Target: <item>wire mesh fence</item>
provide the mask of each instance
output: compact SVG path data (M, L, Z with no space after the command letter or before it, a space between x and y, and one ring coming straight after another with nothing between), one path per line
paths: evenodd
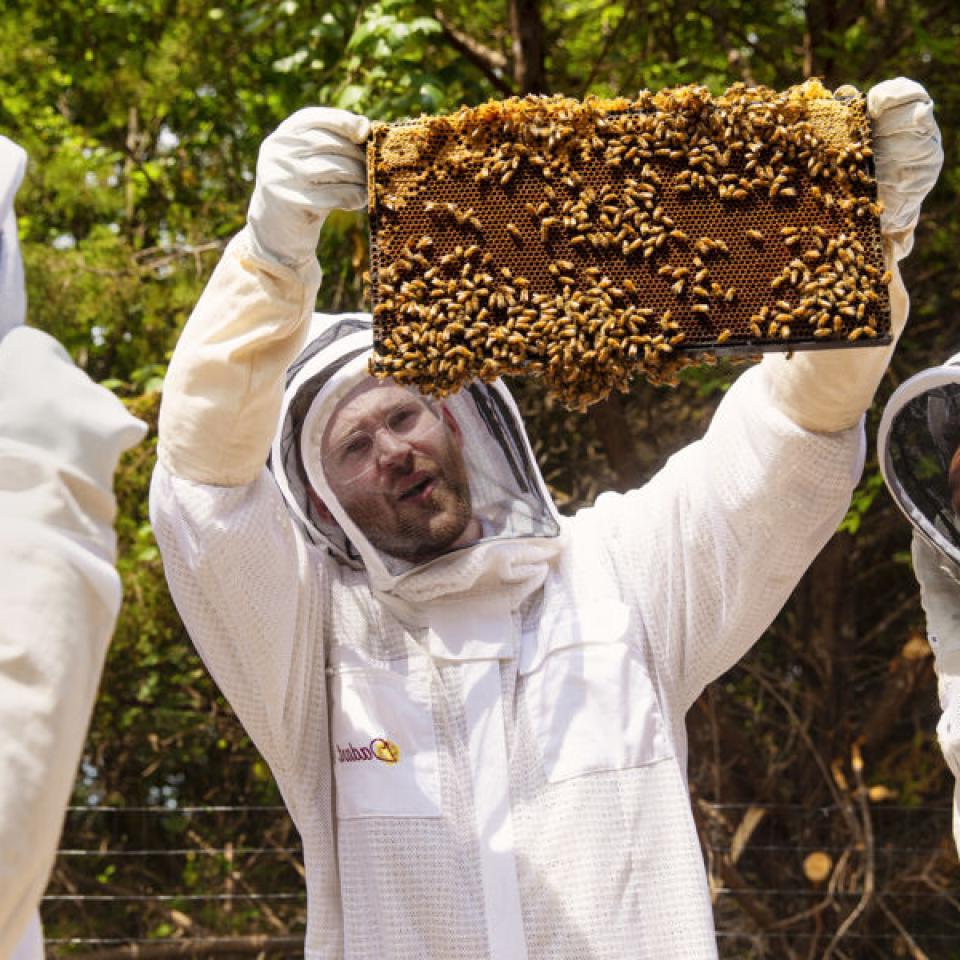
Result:
M721 958L906 958L937 960L960 958L960 868L949 832L950 809L872 804L868 807L724 804L697 801L696 810L709 875ZM99 959L232 956L301 956L306 906L301 850L295 830L283 806L96 806L70 807L55 872L42 905L48 956Z

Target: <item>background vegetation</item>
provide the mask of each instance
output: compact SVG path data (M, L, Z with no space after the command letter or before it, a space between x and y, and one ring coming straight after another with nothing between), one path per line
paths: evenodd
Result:
M7 0L0 24L0 130L26 147L32 162L17 203L28 278L30 322L60 337L80 364L152 421L171 348L225 242L243 223L259 141L289 113L310 102L340 106L383 120L443 111L515 93L634 94L641 88L702 81L717 92L737 80L781 88L811 76L862 87L901 73L923 82L936 100L947 162L903 272L913 300L912 320L870 419L871 457L848 518L750 658L707 690L691 714L691 778L727 956L960 957L960 906L948 894L960 878L949 830L950 778L935 746L936 688L907 550L909 533L883 490L872 454L878 411L896 383L960 348L957 269L960 101L960 25L951 0L576 0L548 3L537 0L231 0ZM125 460L118 481L125 603L108 663L58 867L44 911L51 954L77 949L92 957L132 956L124 941L147 940L138 956L224 955L271 949L296 956L303 906L296 836L281 811L272 778L196 658L168 596L146 513L146 490L153 459L153 434ZM554 408L527 384L518 387L545 474L565 511L590 502L601 489L642 483L680 445L700 432L735 370L696 371L672 392L646 386L580 416ZM357 308L367 254L363 215L336 215L323 230L321 309ZM819 882L805 857L825 852L827 873Z

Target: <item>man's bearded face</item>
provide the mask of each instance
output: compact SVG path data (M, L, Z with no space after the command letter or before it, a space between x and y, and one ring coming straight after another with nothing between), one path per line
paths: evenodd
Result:
M424 562L476 537L468 481L462 450L462 433L451 415L410 389L394 384L373 382L355 389L339 404L328 422L321 444L322 463L327 482L348 515L375 547L387 554L412 562Z

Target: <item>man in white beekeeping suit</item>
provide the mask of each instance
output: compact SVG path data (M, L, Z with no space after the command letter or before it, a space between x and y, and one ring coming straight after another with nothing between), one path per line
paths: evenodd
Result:
M441 403L369 378L370 318L311 315L320 276L314 253L326 212L365 204L364 117L312 107L290 116L262 145L247 225L228 247L178 344L165 385L151 512L175 600L204 659L269 763L303 839L308 901L307 958L366 960L713 958L716 948L707 883L686 784L685 713L706 684L730 667L760 636L842 517L863 463L862 417L889 359L888 348L772 357L742 375L723 400L705 437L676 455L648 485L624 495L608 493L572 518L560 518L547 493L515 406L502 384L475 384ZM870 93L895 326L902 329L908 306L895 262L908 251L921 200L935 179L942 159L930 99L919 85L898 79Z
M892 496L913 527L912 550L913 568L920 586L928 636L933 653L942 715L936 731L945 760L956 779L952 823L955 841L960 852L960 353L941 366L926 369L907 380L893 393L885 408L878 435L878 455L882 473Z
M113 565L115 555L113 473L119 455L142 437L145 429L110 392L90 381L51 336L22 326L26 306L13 203L27 161L23 150L6 138L0 137L0 296L0 674L0 960L35 960L44 954L37 907L53 865L65 809L71 793L107 647L120 604L120 582Z

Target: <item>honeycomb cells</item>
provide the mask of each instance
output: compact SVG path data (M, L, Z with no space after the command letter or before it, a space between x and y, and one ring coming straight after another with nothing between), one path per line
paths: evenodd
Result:
M490 103L445 117L375 125L368 147L372 301L376 332L371 371L442 397L474 377L537 375L566 406L584 408L641 374L654 382L672 382L679 368L718 354L889 343L889 306L867 118L862 96L836 97L815 81L782 92L736 85L717 98L697 85L644 93L636 101L531 97Z

